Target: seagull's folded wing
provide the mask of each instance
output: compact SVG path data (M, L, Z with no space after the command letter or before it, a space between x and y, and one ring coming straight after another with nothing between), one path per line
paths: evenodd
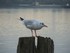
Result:
M30 20L26 20L24 23L26 24L24 25L32 25L33 23L34 22Z

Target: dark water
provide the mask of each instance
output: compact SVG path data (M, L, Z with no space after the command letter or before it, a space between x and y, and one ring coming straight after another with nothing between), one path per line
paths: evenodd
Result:
M41 30L37 31L38 33L38 35L46 37L51 37L54 41L55 47L55 51L53 52L58 53L70 53L70 9L58 8L60 9L56 8L20 8L18 9L0 9L0 53L16 53L17 46L18 42L18 38L21 37L27 36L31 36L31 33L29 29L25 28L25 26L21 24L20 20L19 19L20 16L24 18L25 19L35 19L40 20L46 24L47 26L48 24L48 28L42 28Z

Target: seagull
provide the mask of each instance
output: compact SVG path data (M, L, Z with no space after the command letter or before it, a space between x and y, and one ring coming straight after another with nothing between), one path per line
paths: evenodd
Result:
M37 36L36 30L39 30L43 27L49 27L42 22L35 20L26 20L21 17L20 18L20 19L22 22L26 27L27 28L31 30L32 36L33 37L34 37L33 34L33 30L35 33L36 38Z

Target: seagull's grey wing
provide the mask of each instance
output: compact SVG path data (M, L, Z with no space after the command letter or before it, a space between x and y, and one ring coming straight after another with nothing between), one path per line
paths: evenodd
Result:
M31 20L25 20L24 23L27 27L27 25L32 25L33 23L33 21Z

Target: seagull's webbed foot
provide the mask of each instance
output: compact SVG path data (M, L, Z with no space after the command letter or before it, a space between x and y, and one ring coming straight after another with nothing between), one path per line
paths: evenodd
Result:
M32 37L34 37L33 34Z

